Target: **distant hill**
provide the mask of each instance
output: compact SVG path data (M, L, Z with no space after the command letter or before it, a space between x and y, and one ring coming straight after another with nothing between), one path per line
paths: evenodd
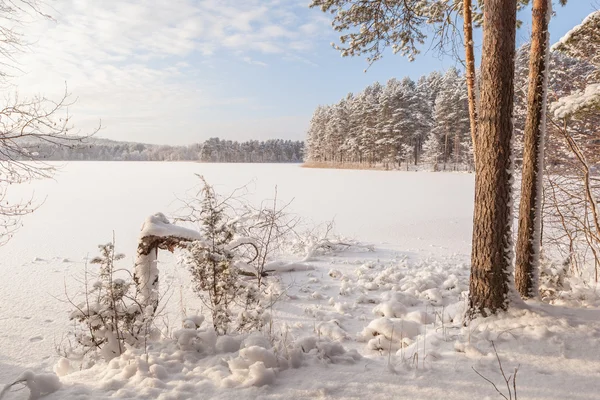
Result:
M303 162L304 142L275 139L263 141L248 141L242 142L212 138L204 142L183 146L173 146L117 141L100 138L73 138L69 140L65 139L49 141L38 138L21 139L19 145L26 148L37 159L52 161L70 161L74 160L89 161L187 161L247 163L296 163Z

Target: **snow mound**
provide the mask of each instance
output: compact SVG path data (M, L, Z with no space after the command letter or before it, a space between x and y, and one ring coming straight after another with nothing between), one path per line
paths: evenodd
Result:
M165 339L150 344L147 349L130 349L105 364L98 364L87 370L73 372L65 376L68 383L63 391L59 391L56 398L103 398L108 391L114 393L114 397L139 399L156 398L174 398L181 399L210 397L223 389L257 387L274 384L281 372L290 368L300 368L304 366L336 364L353 364L362 358L356 350L347 350L341 343L311 336L287 344L287 349L281 352L266 343L268 339L259 333L237 336L222 336L215 340L214 347L210 348L210 341L201 341L202 351L198 351L193 344L194 340L190 338L185 350L181 348L181 338L188 335L192 329L183 328L175 340ZM58 377L52 374L53 380L43 375L35 375L32 393L49 393L60 388ZM232 350L235 344L243 348L228 354L219 353L219 348ZM58 362L56 370L67 368L65 362ZM78 382L87 382L88 386L83 389ZM200 334L208 331L195 331Z
M173 336L180 350L187 351L195 351L199 353L212 354L216 352L217 336L212 326L202 330L197 323L203 323L203 318L188 319L184 320L184 328L174 331Z
M257 362L261 362L265 367L270 368L274 368L278 366L277 358L273 352L262 347L258 346L251 346L240 350L239 357L248 363L249 366Z
M260 333L256 332L253 332L245 338L242 342L240 347L243 348L258 346L269 350L272 346L271 342L264 336Z
M244 381L243 386L262 386L270 384L275 381L275 371L271 368L267 368L263 362L256 362L249 367L249 371L247 379Z
M215 348L217 353L234 353L239 351L241 345L240 341L236 338L231 336L219 336L216 341Z
M341 326L339 321L334 319L329 321L319 323L316 328L319 335L338 341L342 341L350 337L348 334Z
M374 350L387 350L392 349L396 350L408 344L412 343L412 339L418 336L421 332L422 324L417 322L399 318L384 318L376 319L370 322L368 326L359 334L358 339L368 341L367 348Z
M189 316L184 319L183 322L183 327L187 329L197 329L201 326L205 319L205 317L204 316L192 315L194 316Z
M330 269L328 274L331 278L336 279L341 279L343 276L342 272L336 269Z
M314 270L314 266L311 265L304 262L294 262L275 261L265 264L265 271L280 273L284 272L305 271Z
M37 374L29 370L24 372L16 379L14 383L10 385L6 385L0 393L0 398L3 398L6 393L14 386L18 384L24 384L29 390L29 400L35 400L55 392L59 390L62 386L59 378L56 374L50 373L39 373Z
M393 318L397 318L401 317L406 314L407 310L405 306L401 303L397 301L391 300L386 302L381 303L374 308L373 313L381 317Z
M343 347L341 343L325 340L313 336L309 336L298 340L294 343L294 348L302 351L307 357L319 360L323 360L329 363L336 364L352 364L363 358L357 351L353 349L348 351ZM298 360L291 359L292 365ZM295 357L299 357L297 353Z
M416 310L405 315L404 319L408 321L413 321L423 325L426 325L431 324L435 322L435 317L432 315L422 310Z
M54 372L55 372L57 376L61 377L67 375L72 372L73 372L73 369L70 362L67 358L61 357L58 361L54 367Z

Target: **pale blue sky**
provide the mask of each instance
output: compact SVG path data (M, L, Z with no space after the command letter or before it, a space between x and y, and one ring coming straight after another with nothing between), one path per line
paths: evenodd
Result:
M239 140L276 138L303 139L313 110L319 104L333 103L349 92L357 92L373 82L408 76L415 79L434 70L443 70L457 64L450 57L440 58L433 52L422 52L413 63L400 56L388 53L365 73L367 64L364 58L342 58L329 44L339 36L329 25L329 15L307 7L309 0L157 0L151 3L143 0L58 0L53 3L55 21L34 21L28 26L27 35L35 43L30 52L19 59L25 74L18 79L20 93L43 93L57 95L66 81L78 101L70 110L78 127L87 132L100 117L104 128L98 135L112 139L167 144L186 144L201 141L214 136ZM555 6L556 15L551 24L551 38L553 43L595 9L595 0L571 0L566 7ZM517 35L519 44L528 41L530 9L520 13L524 24Z

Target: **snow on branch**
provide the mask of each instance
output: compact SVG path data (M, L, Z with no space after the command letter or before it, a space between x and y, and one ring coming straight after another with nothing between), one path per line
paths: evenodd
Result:
M582 91L577 91L570 95L563 97L552 103L550 109L555 117L561 119L570 117L576 114L597 108L600 108L600 84L590 84Z
M586 60L596 65L600 65L600 10L592 13L585 18L581 24L576 26L561 38L552 48L553 51L560 51L572 57Z
M588 111L600 108L600 84L596 82L600 79L600 11L595 11L586 17L581 24L576 26L559 40L552 48L552 50L558 51L576 59L584 60L594 66L595 70L588 78L588 82L592 82L582 91L577 91L568 96L562 97L551 105L551 111L555 117L563 119Z

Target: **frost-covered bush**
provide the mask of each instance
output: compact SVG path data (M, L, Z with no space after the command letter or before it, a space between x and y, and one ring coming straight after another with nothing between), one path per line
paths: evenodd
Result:
M214 329L220 335L233 331L244 332L261 331L270 321L268 310L281 294L278 287L265 280L272 268L274 258L285 241L285 236L291 234L296 220L282 212L286 207L278 208L276 198L270 202L265 202L258 208L245 204L240 198L219 196L211 186L201 177L202 187L195 197L186 202L186 216L180 219L199 224L200 239L192 241L188 246L184 261L190 271L194 289L211 313Z
M260 331L266 324L271 317L265 311L263 305L265 298L264 288L260 289L258 284L252 281L245 281L240 283L238 290L238 295L237 304L241 310L237 313L236 324L236 330L240 332L245 332Z
M93 275L98 278L90 287L88 273L86 269L85 287L83 294L76 301L70 301L74 308L70 315L70 319L78 323L72 333L76 342L81 349L82 356L98 351L105 360L109 360L123 353L127 346L137 346L145 339L150 332L150 327L152 320L152 313L144 312L135 297L135 289L132 281L118 278L115 262L124 258L124 254L116 254L114 243L99 245L101 255L91 260L91 264L99 265L99 272Z
M237 250L243 246L249 244L256 248L255 244L249 240L236 238L236 220L228 215L226 211L228 205L226 200L219 199L213 188L202 177L203 187L200 193L199 209L195 210L197 219L200 224L200 233L202 239L191 242L187 248L188 253L184 258L192 276L193 288L210 311L214 329L220 335L225 334L230 331L235 305L240 305L246 310L251 310L256 314L260 296L259 287L243 282L235 263L242 260L240 254Z
M186 262L192 275L193 287L211 313L214 329L221 334L227 333L232 319L232 307L239 291L239 282L237 272L232 265L233 255L215 241L211 240L207 242L195 241L188 246L189 253L186 257Z

